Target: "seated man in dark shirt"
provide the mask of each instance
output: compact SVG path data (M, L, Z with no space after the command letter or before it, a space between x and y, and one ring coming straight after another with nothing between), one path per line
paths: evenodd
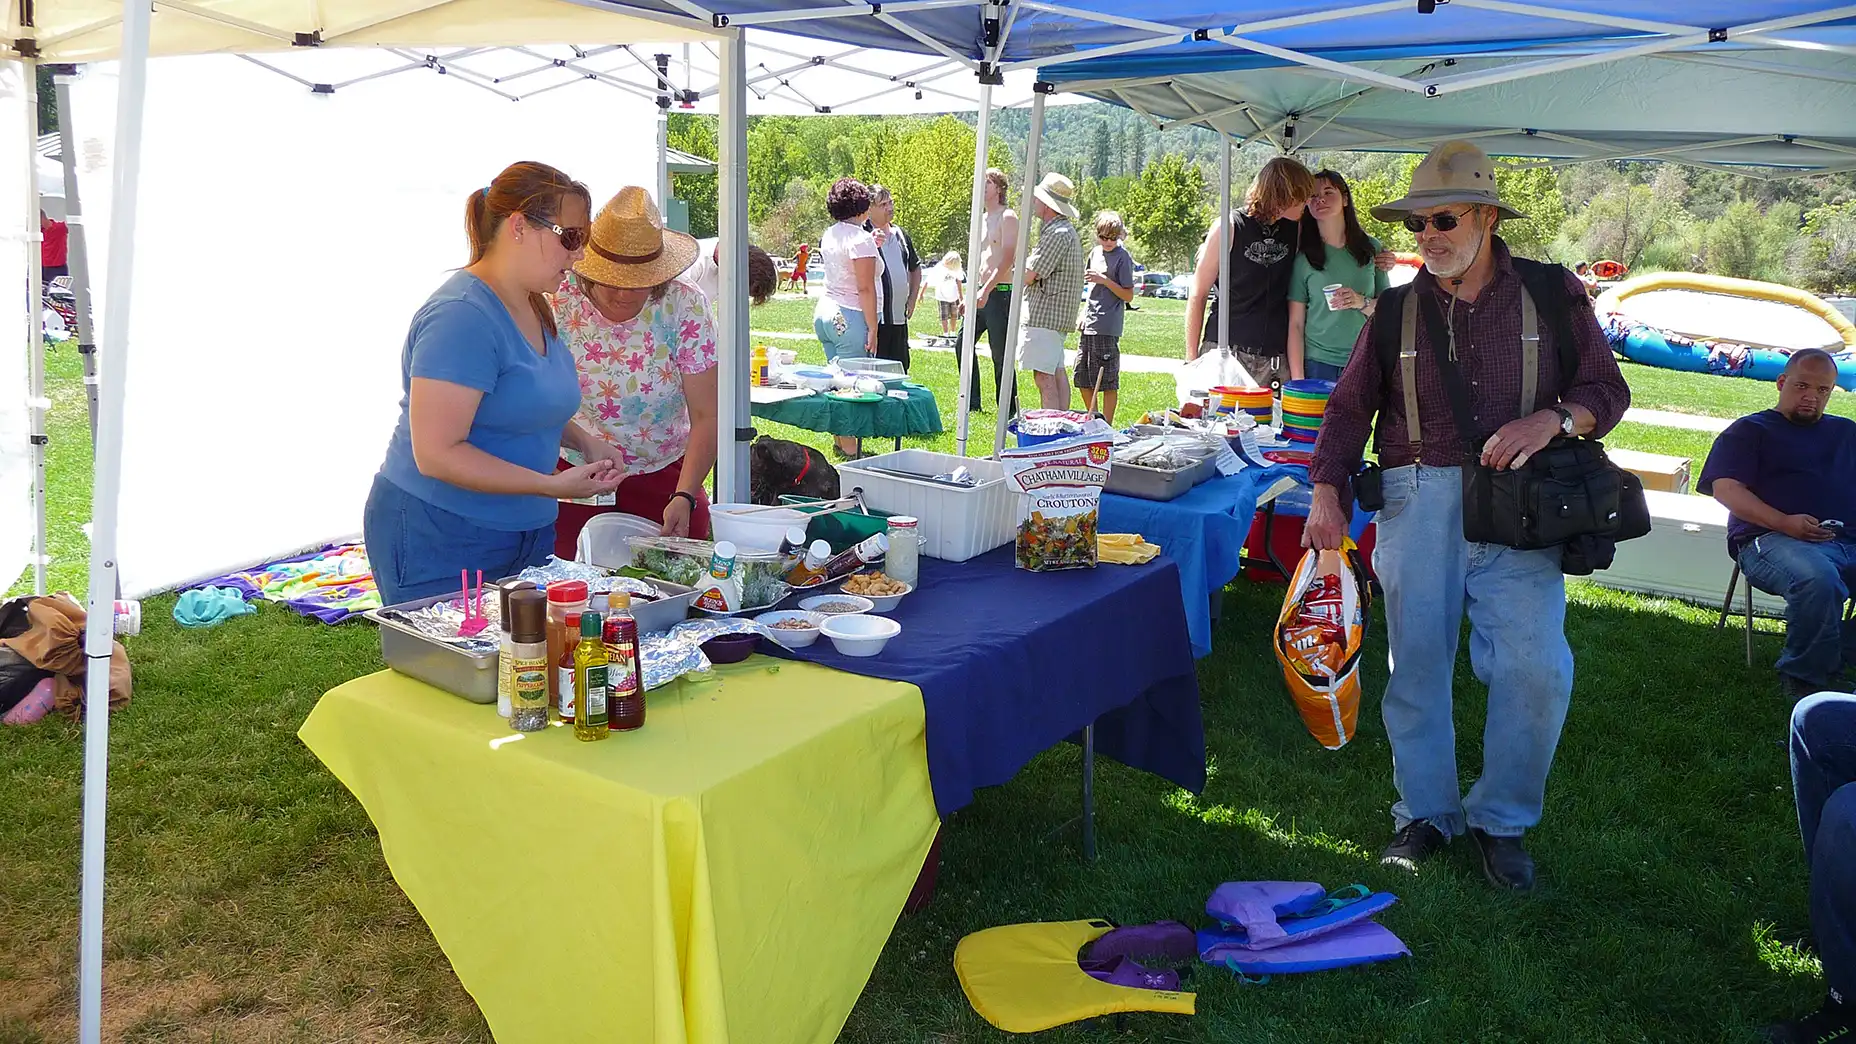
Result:
M1821 690L1848 690L1841 680L1842 669L1856 662L1856 628L1844 626L1844 608L1856 576L1856 533L1846 533L1844 522L1856 528L1856 421L1825 413L1838 376L1830 354L1814 349L1794 353L1780 378L1778 407L1739 419L1715 441L1697 487L1729 509L1728 549L1754 587L1785 599L1787 607L1787 643L1777 665L1786 694L1794 700Z

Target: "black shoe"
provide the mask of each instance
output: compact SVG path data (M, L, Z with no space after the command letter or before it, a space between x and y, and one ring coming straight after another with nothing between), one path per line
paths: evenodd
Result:
M1398 869L1415 874L1420 864L1428 860L1448 844L1448 838L1437 828L1426 821L1414 820L1396 832L1393 840L1382 852L1379 865Z
M1762 1027L1760 1031L1764 1038L1772 1044L1849 1044L1856 1041L1856 1010L1852 1010L1852 1006L1827 1000L1823 1008L1804 1018Z
M1517 892L1530 892L1534 888L1535 872L1533 858L1526 852L1520 837L1499 837L1490 835L1479 829L1472 829L1470 833L1479 851L1486 879L1496 887Z

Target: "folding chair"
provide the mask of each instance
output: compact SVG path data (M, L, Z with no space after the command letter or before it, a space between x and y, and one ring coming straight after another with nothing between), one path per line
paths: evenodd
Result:
M1753 667L1753 586L1749 580L1745 587L1745 602L1744 606L1746 662L1748 667ZM1732 603L1735 592L1741 578L1741 569L1739 563L1735 561L1717 625L1717 631L1724 630L1724 626L1732 610Z
M1746 662L1749 667L1753 666L1753 590L1753 586L1749 580L1746 585L1743 611L1745 623ZM1717 622L1717 631L1722 630L1732 610L1732 600L1743 574L1737 560L1730 576L1730 582L1723 600L1721 612ZM1856 597L1846 603L1844 615L1846 621L1856 618Z

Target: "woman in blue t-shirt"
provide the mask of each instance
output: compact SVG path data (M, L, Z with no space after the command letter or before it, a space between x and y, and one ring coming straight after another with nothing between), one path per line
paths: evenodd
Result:
M1388 274L1396 259L1362 229L1348 184L1338 172L1325 169L1314 175L1316 188L1301 223L1300 250L1290 276L1288 362L1291 379L1316 378L1337 381L1363 328L1373 313L1375 300L1388 288ZM1331 304L1325 288L1339 284Z
M556 473L559 448L582 397L574 360L558 336L546 297L583 253L591 211L587 187L548 165L525 161L506 168L490 185L471 194L466 207L471 262L444 282L414 315L402 353L402 412L364 510L364 531L372 565L385 605L456 590L460 569L500 578L545 560L551 551L558 499L592 497L616 488L622 475L605 459Z

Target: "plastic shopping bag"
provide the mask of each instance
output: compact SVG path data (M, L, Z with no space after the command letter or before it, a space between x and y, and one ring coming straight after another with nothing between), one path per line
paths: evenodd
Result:
M1274 645L1290 693L1308 730L1326 749L1340 749L1355 735L1361 692L1359 668L1371 598L1369 582L1357 549L1349 539L1341 550L1308 550L1296 568L1276 626Z
M1176 373L1176 394L1178 402L1185 403L1201 397L1215 387L1226 386L1238 388L1257 387L1259 384L1238 360L1232 350L1215 348L1205 352L1195 360L1182 365Z

